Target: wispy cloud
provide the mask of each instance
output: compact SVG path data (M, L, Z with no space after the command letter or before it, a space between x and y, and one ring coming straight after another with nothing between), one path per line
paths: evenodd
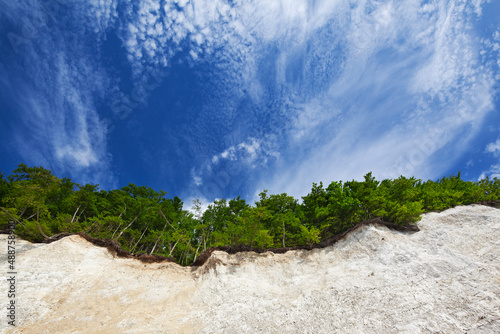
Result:
M205 196L218 196L222 193L235 191L234 186L235 182L230 179L248 179L256 176L255 173L259 174L259 169L266 169L270 164L274 164L279 158L279 153L276 146L276 138L269 136L266 140L253 138L248 138L247 140L231 146L219 153L206 160L204 164L199 168L193 168L191 172L192 182L191 193L201 194ZM254 174L253 177L249 177L248 174ZM236 186L237 191L242 189Z
M23 80L12 77L12 72L5 74L11 76L11 85L3 88L11 91L12 102L20 112L18 118L23 126L16 126L12 137L17 151L26 164L42 164L58 173L68 174L81 182L92 182L112 186L114 181L113 177L109 170L109 158L107 150L107 130L106 125L98 114L96 104L110 88L110 80L92 51L73 38L74 31L67 32L64 28L51 23L54 16L69 8L54 2L55 7L45 8L44 4L36 3L29 5L19 1L4 13L12 22L25 15L36 17L36 34L26 36L22 29L15 31L23 41L21 45L12 45L17 57L24 67L22 74ZM93 28L100 29L111 16L109 9L94 12L100 18ZM80 17L80 24L85 24L84 18Z
M488 144L485 149L485 153L494 157L497 161L490 166L488 170L482 172L480 176L479 175L479 179L483 179L487 176L492 178L495 177L500 178L500 138L495 141Z
M347 47L341 62L336 63L341 69L337 76L330 77L326 89L318 94L306 96L304 104L294 115L291 131L293 145L288 148L289 157L297 151L296 146L307 144L309 149L289 160L278 168L280 172L260 184L271 184L272 191L286 191L295 195L305 194L314 181L359 178L371 170L379 177L396 177L401 174L430 178L438 177L452 165L468 148L468 142L477 135L485 115L493 110L495 70L481 66L479 37L472 27L480 2L470 7L466 4L436 2L421 6L413 2L367 2L359 4L343 14L351 17L351 23L339 25L334 21L329 23L331 31L342 31L347 40L339 42ZM331 46L325 43L325 52ZM312 35L312 39L325 37ZM292 183L288 180L301 180Z
M287 191L295 195L306 193L313 181L358 178L370 170L382 177L393 177L403 174L413 174L425 178L437 177L462 155L471 139L477 135L485 116L493 109L494 85L498 73L491 65L483 66L481 51L491 54L495 44L492 39L489 51L484 51L474 23L480 18L485 1L461 2L431 1L424 3L412 1L362 1L354 4L347 1L280 1L231 3L221 0L208 3L201 1L165 2L163 7L143 0L136 8L138 13L128 26L126 41L130 60L135 65L167 66L174 55L184 49L193 62L206 61L225 74L218 78L216 93L225 92L224 98L205 103L204 114L197 118L205 123L212 113L232 124L235 113L238 118L258 123L262 131L250 135L258 143L269 135L277 136L276 152L280 152L280 159L272 162L274 169L263 175L257 186L270 188L274 191ZM210 171L221 161L241 162L241 154L246 153L246 162L251 161L253 146L241 146L236 142L215 154L204 154L198 170ZM196 172L197 184L206 184L210 177L208 173ZM236 136L248 138L250 129L236 127L233 131ZM242 104L256 114L242 112Z
M500 164L495 164L491 165L489 170L484 172L480 175L478 179L480 180L486 178L487 176L491 178L500 178Z
M496 156L500 156L500 139L498 139L498 140L487 145L486 150L487 153L491 153L495 155Z
M217 164L222 160L241 161L255 169L256 163L263 164L267 163L269 157L279 158L279 153L272 151L271 142L263 142L262 140L258 140L254 138L248 138L250 139L235 146L231 146L218 155L214 155L211 160L211 164Z
M180 129L165 128L176 153L192 156L185 188L209 199L225 189L244 196L266 188L273 192L287 192L296 196L307 193L313 181L358 178L370 170L380 177L395 177L401 174L410 174L425 178L437 177L450 168L463 154L482 128L485 117L493 110L500 74L500 29L487 36L477 28L491 4L486 1L417 1L277 0L273 1L181 0L120 2L92 0L73 4L58 3L69 19L55 15L38 3L32 9L24 2L7 3L4 15L13 23L27 11L31 21L39 22L38 37L32 37L19 55L26 65L27 80L18 99L22 112L21 118L30 133L18 132L16 142L28 158L44 161L65 170L85 171L90 178L101 179L110 165L106 123L98 105L111 96L120 100L133 99L133 105L146 104L152 89L146 89L153 73L183 65L200 78L193 96L200 100L194 109L184 108L186 122ZM120 39L131 70L135 87L129 97L119 89L119 81L104 68L99 51L110 30ZM491 143L488 154L497 153L495 144ZM56 16L64 22L53 23Z

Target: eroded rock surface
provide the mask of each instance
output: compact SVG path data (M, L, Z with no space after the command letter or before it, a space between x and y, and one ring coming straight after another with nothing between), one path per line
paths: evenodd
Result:
M334 333L500 333L500 210L484 206L455 207L442 213L425 214L418 224L421 231L416 233L396 232L381 226L363 226L332 246L323 249L291 251L284 254L262 253L240 253L232 255L216 250L202 267L182 267L173 263L144 264L137 260L113 257L106 248L97 247L76 234L50 244L32 245L24 242L17 252L17 328L11 328L3 315L0 327L2 333ZM6 235L0 238L2 264L0 271L6 278ZM4 306L7 302L7 293L1 293L0 300Z

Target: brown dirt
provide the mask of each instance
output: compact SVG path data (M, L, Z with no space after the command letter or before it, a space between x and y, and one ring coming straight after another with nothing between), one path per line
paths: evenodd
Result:
M74 235L78 235L80 236L89 242L97 246L107 248L110 253L118 257L125 258L134 258L144 263L152 263L171 262L175 262L174 258L153 254L139 253L133 254L125 250L121 247L119 243L114 240L94 238L82 232L78 233L63 233L57 234L48 238L43 241L43 243L51 243L61 239L68 236Z

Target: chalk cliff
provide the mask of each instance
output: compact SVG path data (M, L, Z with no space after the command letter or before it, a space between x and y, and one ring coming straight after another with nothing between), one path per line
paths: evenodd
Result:
M169 262L146 264L137 260L116 257L105 248L96 246L76 234L49 244L31 244L17 239L16 329L8 325L5 315L1 316L0 332L7 333L337 333L500 333L500 209L474 205L425 215L417 224L421 231L413 233L393 231L384 226L370 225L360 227L332 246L321 249L292 251L282 254L245 252L232 255L216 250L201 267L183 267ZM1 277L7 277L6 236L0 238L1 256ZM0 294L1 305L8 305L6 291Z

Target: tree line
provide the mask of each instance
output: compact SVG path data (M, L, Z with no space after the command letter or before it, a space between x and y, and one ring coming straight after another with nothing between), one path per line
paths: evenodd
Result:
M366 174L363 181L333 181L326 187L321 183L313 183L311 191L299 200L286 194L270 194L264 189L253 206L238 196L231 199L217 199L204 211L199 200L193 201L191 210L187 210L179 197L167 198L165 191L157 191L145 186L130 184L121 188L107 191L99 189L99 185L74 183L68 178L58 178L49 170L42 167L29 167L21 163L9 176L0 173L0 230L5 232L9 221L17 222L15 233L30 242L39 242L58 233L72 233L83 232L95 238L115 240L126 250L132 253L156 254L173 258L179 263L185 265L191 264L201 252L211 247L244 245L259 248L275 248L310 245L342 232L362 221L377 218L397 224L407 224L416 222L422 213L443 210L453 206L500 200L500 180L487 178L475 182L462 180L460 173L434 181L427 181L401 176L395 179L376 180L371 173Z

